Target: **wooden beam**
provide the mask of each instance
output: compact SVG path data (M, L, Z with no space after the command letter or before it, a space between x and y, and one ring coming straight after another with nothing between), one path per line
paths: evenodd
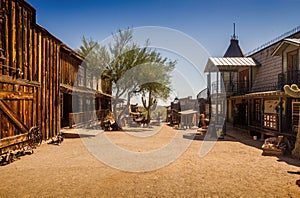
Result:
M0 140L0 149L16 144L17 144L21 142L27 141L27 137L28 133L24 134L22 134L18 135L5 138L1 139Z
M2 75L0 75L0 83L16 84L21 85L27 86L40 87L40 83L34 81L30 81L18 79L14 79L10 76Z
M0 99L5 100L3 99L10 100L33 100L33 94L31 93L26 93L11 91L1 91L0 94Z
M12 112L8 105L7 106L3 100L0 100L0 112L1 110L8 119L12 120L13 124L18 127L21 131L23 133L28 133L29 131L28 127L21 121L19 119L15 114L13 111Z

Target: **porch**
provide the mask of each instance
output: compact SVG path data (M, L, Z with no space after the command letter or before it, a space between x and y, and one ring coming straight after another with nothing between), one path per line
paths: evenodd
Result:
M262 92L246 94L241 96L235 96L229 97L228 101L232 107L237 107L237 117L238 118L234 117L234 113L232 113L232 121L234 125L238 126L247 130L251 135L263 139L269 136L277 136L282 135L288 139L291 144L290 146L293 147L295 142L298 130L299 112L300 103L294 99L290 97L281 91L271 91L269 92Z

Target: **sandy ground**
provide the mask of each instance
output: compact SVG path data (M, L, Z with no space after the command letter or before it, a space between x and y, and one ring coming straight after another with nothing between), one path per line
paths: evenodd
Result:
M27 155L8 165L0 167L0 197L300 197L300 188L294 183L300 178L300 174L291 174L287 171L300 171L300 161L289 158L280 158L272 156L262 156L262 150L252 145L250 140L245 144L232 137L226 136L224 140L218 141L207 155L201 158L198 153L203 141L183 139L191 143L182 155L175 161L161 168L147 172L133 172L123 171L110 167L94 157L85 146L81 138L65 139L61 146L44 144L36 150L33 155ZM121 132L106 132L91 139L96 140L105 136L116 145L136 153L143 153L153 151L158 151L175 137L178 132L177 142L186 131L178 131L164 125L162 130L152 137L133 137L133 133L143 136L151 135L151 129L146 131L135 129L132 134ZM103 148L104 152L112 156L115 154L108 152ZM133 162L129 161L125 163L135 166ZM149 164L154 163L149 158Z

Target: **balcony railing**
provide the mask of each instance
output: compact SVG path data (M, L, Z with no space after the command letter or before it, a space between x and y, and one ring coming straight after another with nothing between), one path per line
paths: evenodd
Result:
M250 89L249 82L245 81L239 82L234 82L224 81L223 83L219 83L218 90L219 90L218 93L224 92L225 91L227 96L232 95L239 95L246 94L250 92ZM212 88L211 92L212 94L217 93L217 82L213 82L212 84Z
M278 85L280 89L283 89L283 86L286 85L296 84L299 85L300 83L300 71L298 70L292 70L278 74Z
M223 85L218 87L219 91L219 93L226 91L226 94L227 96L242 95L250 93L258 92L273 91L280 90L281 88L279 82L271 83L266 83L262 86L253 88L250 87L250 83L246 81L236 82L226 82L226 80L223 84ZM211 93L213 94L217 92L216 89L217 88L216 83L212 83L212 88Z
M213 94L217 93L217 89L218 87L218 93L220 93L226 91L226 96L240 95L257 92L275 91L279 90L283 90L284 85L287 85L296 84L300 87L300 70L294 70L286 72L280 73L279 72L277 83L276 81L271 83L265 83L262 85L258 87L256 86L252 88L250 85L249 81L225 81L222 83L219 82L218 86L217 86L217 82L212 82L211 87L210 93Z

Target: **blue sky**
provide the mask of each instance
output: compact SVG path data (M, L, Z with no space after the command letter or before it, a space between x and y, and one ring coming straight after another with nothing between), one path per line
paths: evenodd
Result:
M222 56L228 46L230 37L232 34L232 23L236 23L236 31L239 38L241 46L245 53L249 51L285 32L300 25L299 16L300 0L190 0L155 0L149 1L133 0L129 1L113 0L101 1L103 0L27 0L31 5L37 9L37 22L55 35L72 48L77 48L80 44L80 38L84 35L104 39L118 29L123 29L128 27L151 26L160 26L172 28L183 32L194 38L199 42L214 56Z
M236 33L240 41L240 45L245 53L286 32L300 25L300 0L196 0L130 0L126 1L116 0L109 0L105 1L99 0L27 0L37 11L37 22L73 49L80 47L82 36L92 37L100 41L106 38L119 29L124 29L128 27L153 26L159 26L166 27L181 31L194 39L198 42L208 51L211 56L222 56L225 52L229 44L231 35L233 34L233 23L236 23Z

